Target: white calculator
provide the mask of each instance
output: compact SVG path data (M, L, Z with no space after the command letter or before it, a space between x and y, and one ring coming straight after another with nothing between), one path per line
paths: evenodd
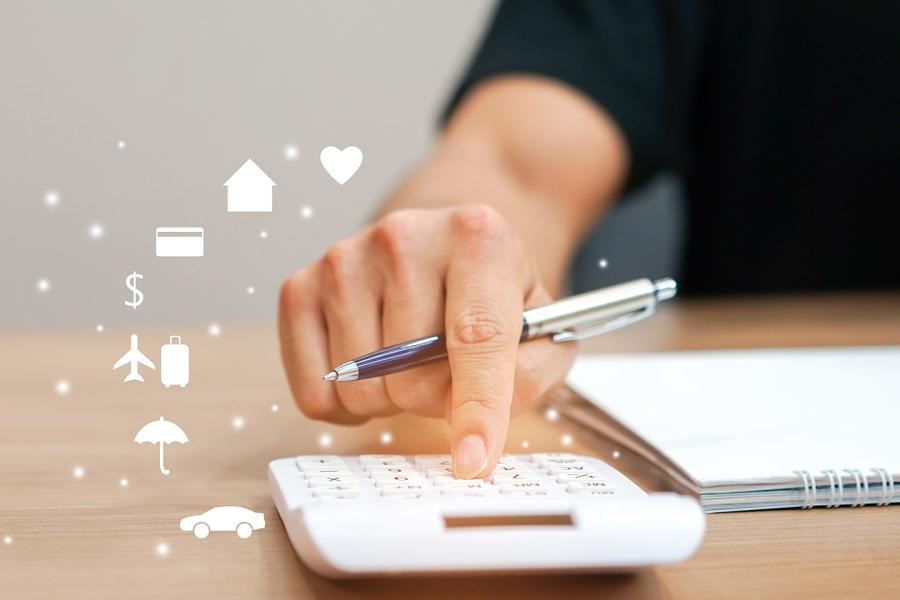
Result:
M699 504L691 497L669 493L647 494L617 470L596 458L565 453L504 455L496 469L485 480L458 480L452 476L450 456L363 455L359 456L309 455L273 460L267 473L274 501L296 552L311 569L326 577L349 577L476 572L626 570L684 560L694 553L702 539L706 522Z

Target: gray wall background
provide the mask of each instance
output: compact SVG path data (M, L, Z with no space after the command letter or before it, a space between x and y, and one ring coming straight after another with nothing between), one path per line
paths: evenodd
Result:
M396 181L427 151L439 112L492 12L493 2L481 0L348 0L240 2L56 1L5 0L0 27L0 189L2 206L0 326L9 329L40 327L78 328L139 323L249 323L273 321L278 284L293 270L319 256L330 243L356 230ZM635 275L669 273L674 254L672 186L664 182L613 217L581 260L589 267L603 256L610 262L593 283L613 282ZM224 181L251 156L277 183L272 214L226 214ZM164 226L203 226L206 230L206 257L165 261L154 256L154 228ZM342 188L330 179L319 165L318 153L326 145L358 145L366 156L358 174ZM144 275L145 304L135 311L125 307L125 276L135 270ZM52 209L43 202L47 190L58 190L61 203ZM105 237L95 241L87 232L92 223L103 224ZM283 149L290 143L301 148L298 160L286 160ZM51 281L51 291L39 294L34 283L42 277ZM312 219L302 219L299 210L306 204L316 211Z

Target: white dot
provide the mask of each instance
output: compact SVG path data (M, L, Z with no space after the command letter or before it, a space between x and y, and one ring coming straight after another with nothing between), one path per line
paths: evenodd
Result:
M72 472L73 476L77 479L81 479L84 477L85 473L85 469L81 466L75 466Z
M612 453L613 458L617 459L621 457L620 451L616 450Z
M11 545L13 542L13 537L9 535L5 535L7 536L4 536L3 541L5 545Z
M221 334L221 325L215 323L210 324L208 330L210 336L217 337Z
M102 324L98 324L96 327L96 331L99 333L103 333L105 329L104 325Z
M261 230L259 234L259 237L262 239L267 239L268 237L268 232L265 230Z
M156 545L155 549L158 556L167 556L170 551L169 545L163 542L161 542Z
M331 446L332 442L332 437L329 433L324 433L319 436L319 444L323 447L327 447Z
M530 445L528 441L527 440L523 440L525 441L522 441L521 445L523 449L527 449Z
M129 480L126 478L121 478L119 482L119 485L124 488L124 487L128 487L129 483Z
M54 190L50 190L45 193L44 198L45 204L49 207L54 207L58 205L60 201L60 194Z
M392 433L388 432L383 432L380 436L380 440L382 444L387 445L391 443L393 439Z
M102 239L105 234L105 230L102 224L98 223L94 223L89 226L88 233L90 238L96 240Z
M241 416L235 416L232 420L232 425L234 428L239 430L243 428L245 424L244 418Z
M548 408L545 413L545 417L550 421L554 422L558 420L559 415L558 411L554 408Z
M120 149L124 149L126 146L126 142L123 140L119 140L117 143L117 147Z
M607 259L603 258L598 261L598 267L602 269L603 269L607 268L608 264L608 263Z
M561 442L564 446L568 446L571 445L572 441L573 441L572 436L568 434L564 434L561 438Z
M248 286L246 289L246 293L249 295L251 295L255 294L255 287L253 286Z
M51 282L45 278L41 278L36 281L36 288L38 292L43 293L48 292L51 288Z
M271 411L273 412L277 412L279 411L279 407L278 404L272 404L271 407Z
M288 160L295 160L299 157L300 153L299 147L294 144L289 144L284 147L284 157Z
M67 380L63 379L57 381L55 385L55 390L58 395L63 396L68 395L71 390L71 383Z
M314 212L313 206L305 205L300 207L299 213L302 219L308 220L314 216Z

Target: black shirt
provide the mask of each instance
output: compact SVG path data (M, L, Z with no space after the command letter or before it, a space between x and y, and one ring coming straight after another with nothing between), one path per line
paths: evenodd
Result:
M627 188L635 187L663 169L675 169L684 181L687 203L687 237L681 283L682 290L695 293L765 292L823 289L900 288L900 3L896 0L843 1L789 0L582 0L508 0L502 3L456 99L478 80L501 74L526 73L551 77L578 89L601 105L621 127L632 156Z

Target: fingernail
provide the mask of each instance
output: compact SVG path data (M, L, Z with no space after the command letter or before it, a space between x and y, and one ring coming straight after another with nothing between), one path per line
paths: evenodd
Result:
M456 448L454 456L454 472L457 477L463 479L472 479L482 472L487 462L487 450L485 442L482 437L475 435L468 435L461 440Z

